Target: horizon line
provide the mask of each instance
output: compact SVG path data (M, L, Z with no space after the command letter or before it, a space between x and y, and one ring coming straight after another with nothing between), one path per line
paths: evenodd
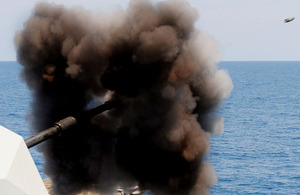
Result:
M265 62L263 61L268 62L299 62L300 60L300 59L298 60L221 60L218 62ZM19 62L16 60L0 60L0 62Z

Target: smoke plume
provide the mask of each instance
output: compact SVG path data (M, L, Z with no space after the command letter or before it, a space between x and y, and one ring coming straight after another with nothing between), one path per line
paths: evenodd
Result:
M54 181L53 188L56 194L72 194L88 189L110 194L118 186L125 188L136 184L142 189L150 189L153 194L171 194L184 195L209 194L209 189L216 181L215 170L203 159L209 151L209 134L223 132L223 118L217 113L220 105L230 93L233 87L231 79L225 71L218 69L219 56L216 43L211 37L197 30L194 26L199 14L185 1L167 1L154 4L149 1L132 0L126 9L112 15L96 14L79 7L69 8L59 5L44 3L37 4L31 16L24 25L24 29L17 33L15 38L18 62L24 66L22 75L32 92L33 100L32 104L31 123L35 133L49 127L55 122L67 116L76 114L98 103L108 100L118 103L115 108L92 118L90 122L75 127L67 133L59 136L38 147L45 157L44 172Z

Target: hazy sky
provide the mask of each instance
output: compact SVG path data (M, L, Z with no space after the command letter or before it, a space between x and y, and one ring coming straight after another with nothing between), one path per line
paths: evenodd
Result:
M218 43L222 56L222 60L300 60L300 0L188 0L189 3L198 10L200 17L195 26L201 31L211 35ZM35 4L41 1L37 0L0 0L0 24L1 28L0 35L0 61L16 59L15 47L13 41L16 31L21 29L24 22L28 19ZM125 8L130 0L51 0L50 2L66 5L68 7L79 5L91 10L100 11L105 11L113 9L117 6ZM284 19L289 17L295 17L296 19L289 23L284 23Z

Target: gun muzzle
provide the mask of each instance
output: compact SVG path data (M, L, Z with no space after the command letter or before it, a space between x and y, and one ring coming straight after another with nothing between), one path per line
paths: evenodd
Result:
M44 141L60 134L64 132L77 124L82 121L85 121L105 111L112 109L115 105L111 102L105 102L105 103L94 108L84 112L77 117L71 116L69 116L57 122L51 127L41 132L36 135L29 138L25 140L25 142L28 148L30 148Z

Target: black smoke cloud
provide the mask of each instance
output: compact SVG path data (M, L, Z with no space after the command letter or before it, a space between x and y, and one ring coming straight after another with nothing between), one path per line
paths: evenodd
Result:
M41 3L36 6L32 15L24 25L24 29L17 33L15 40L18 62L24 66L22 76L31 89L33 97L31 123L35 133L48 127L54 122L70 115L75 115L88 107L96 101L101 102L107 99L118 103L116 108L95 117L88 123L75 127L68 133L59 136L41 145L38 149L44 154L45 162L44 172L54 181L53 188L57 194L72 194L87 189L110 193L118 186L126 187L138 184L143 189L150 189L155 194L207 194L210 188L216 181L214 170L204 159L209 150L209 134L223 132L223 118L217 114L218 108L223 101L230 93L233 87L231 80L226 72L217 68L219 58L215 41L210 37L195 29L194 24L198 17L197 11L183 1L168 1L154 4L149 1L132 0L127 8L109 16L97 14L79 7L68 9L60 5Z

